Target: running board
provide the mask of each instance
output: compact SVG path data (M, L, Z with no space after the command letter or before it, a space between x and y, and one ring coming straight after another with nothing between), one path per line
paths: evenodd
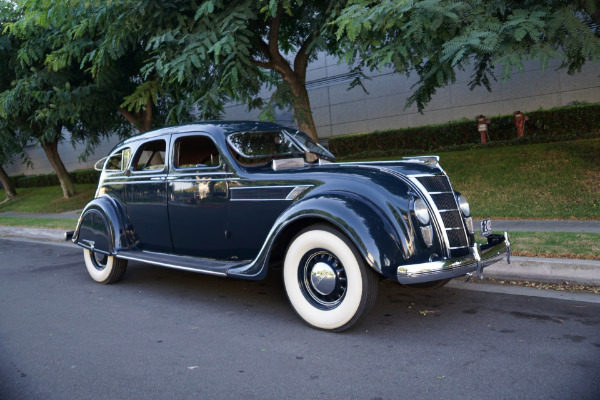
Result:
M231 262L223 261L187 256L183 256L145 251L137 250L122 250L117 253L115 257L123 259L142 262L180 270L207 274L219 276L227 276L227 270L233 267L239 266L248 263L239 261Z

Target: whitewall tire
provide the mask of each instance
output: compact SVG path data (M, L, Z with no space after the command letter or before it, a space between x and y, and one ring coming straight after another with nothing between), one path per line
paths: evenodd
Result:
M121 259L111 256L106 255L86 249L83 249L84 257L87 270L92 279L98 283L109 284L119 281L123 276L126 270L127 264L127 260Z
M315 328L332 331L344 331L366 317L374 305L377 296L379 280L375 272L366 266L360 254L352 242L337 230L327 225L316 225L305 229L295 236L289 245L285 255L283 271L285 289L292 307L302 320Z

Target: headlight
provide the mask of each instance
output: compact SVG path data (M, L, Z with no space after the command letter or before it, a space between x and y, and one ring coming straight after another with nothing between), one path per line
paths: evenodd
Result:
M470 207L468 202L465 196L461 194L457 196L457 200L460 208L462 212L465 217L469 217L470 215Z
M414 204L414 208L415 214L417 218L420 222L421 224L426 225L430 222L430 217L428 209L426 203L421 199L419 198L415 200Z

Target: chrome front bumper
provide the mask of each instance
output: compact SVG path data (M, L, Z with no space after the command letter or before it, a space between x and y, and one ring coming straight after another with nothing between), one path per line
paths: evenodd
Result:
M399 266L397 269L397 278L399 283L406 284L420 283L439 280L456 277L468 274L476 271L479 279L482 279L482 269L506 257L508 263L510 263L511 247L507 231L503 236L499 235L495 235L492 240L488 239L488 245L482 245L476 244L470 248L471 254L463 257L417 264Z

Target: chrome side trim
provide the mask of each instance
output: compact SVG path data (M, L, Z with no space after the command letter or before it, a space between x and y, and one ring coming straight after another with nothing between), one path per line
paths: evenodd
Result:
M282 186L264 186L242 187L234 187L230 188L231 193L230 201L293 201L304 191L313 186L314 185L299 185L295 186L287 185ZM244 191L249 192L264 190L266 193L270 190L277 190L279 189L283 189L281 195L276 197L268 197L260 198L244 197ZM286 192L284 189L290 189Z

